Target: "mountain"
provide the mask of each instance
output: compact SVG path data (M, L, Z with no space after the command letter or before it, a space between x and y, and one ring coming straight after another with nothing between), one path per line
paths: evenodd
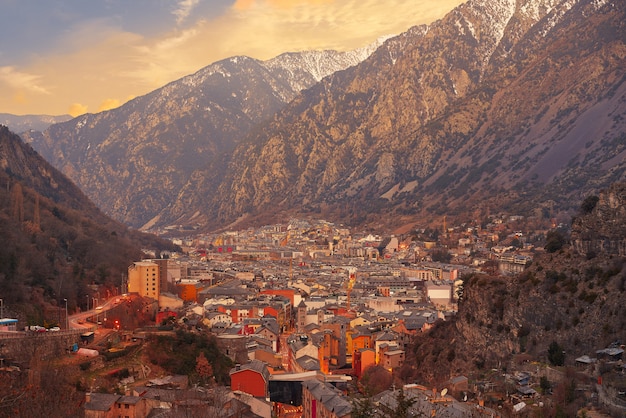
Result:
M219 62L113 111L84 117L49 128L41 138L29 138L35 148L71 178L108 213L135 226L198 225L216 228L243 221L267 222L294 214L319 216L352 224L396 227L447 215L464 220L502 210L546 217L575 210L573 203L625 177L626 113L624 1L608 2L593 0L470 0L431 25L418 26L387 40L364 61L326 76L298 94L293 80L313 80L312 69L300 59L280 72L267 70L269 64L242 57ZM306 68L296 77L295 68Z
M119 286L121 278L130 263L143 258L142 248L148 248L156 251L176 249L172 244L154 236L130 230L124 225L107 217L66 177L48 163L29 146L4 126L0 126L0 232L3 244L0 248L0 293L5 307L10 306L13 313L21 309L32 320L41 324L43 307L52 302L59 303L66 299L71 310L82 302L90 284L96 284L113 289Z
M256 129L246 142L236 149L225 179L205 212L224 223L246 214L250 216L301 209L350 222L411 222L418 218L445 214L465 217L505 209L531 214L542 205L571 209L571 203L625 176L626 112L624 2L513 0L485 1L477 0L459 6L440 21L403 35L405 39L403 52L393 57L384 45L360 65L331 76L301 94L271 121Z
M600 357L596 352L626 339L626 306L623 302L626 291L626 257L625 237L619 228L626 224L626 183L621 182L601 191L599 195L584 200L572 225L571 240L558 251L538 253L524 272L514 277L492 276L482 274L465 277L458 313L451 321L441 322L427 334L419 337L407 356L406 366L402 373L410 381L427 382L434 385L441 385L454 375L478 376L489 375L494 368L499 372L510 373L532 363L534 371L543 364L574 366L576 359L585 355L593 358ZM618 367L614 368L603 360L590 376L602 375L604 388L609 394L623 391L624 382ZM564 382L580 384L579 377L563 374ZM603 238L607 242L622 242L618 245L593 246ZM551 382L558 383L558 374L549 377ZM575 396L561 406L584 397ZM575 416L580 404L573 412L562 416ZM547 416L559 416L552 413L546 413Z
M367 57L383 40L351 52L317 51L284 54L265 62L246 57L234 57L217 62L151 93L135 99L116 109L96 114L87 114L67 122L53 125L44 132L27 132L22 137L49 161L72 179L105 212L130 225L139 227L149 222L163 210L178 201L178 193L200 168L208 170L212 177L207 180L215 189L222 177L233 150L255 125L269 118L288 103L303 89L309 87L331 73L357 64ZM199 208L186 208L193 213Z
M52 124L64 122L73 118L69 115L52 116L48 115L16 115L4 113L0 113L0 124L7 126L12 132L23 132L29 130L42 131L46 129Z

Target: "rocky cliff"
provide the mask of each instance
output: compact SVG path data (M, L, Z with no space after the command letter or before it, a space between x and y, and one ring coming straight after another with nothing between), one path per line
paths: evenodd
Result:
M614 341L626 341L626 307L623 303L626 292L626 257L599 250L596 254L581 253L572 246L567 245L554 253L537 253L532 263L523 273L516 276L502 276L476 275L465 278L458 314L450 323L442 323L430 334L419 339L413 350L416 362L413 373L426 381L441 383L457 373L482 373L493 368L504 369L518 358L550 364L549 347L554 342L565 352L564 365L574 365L575 359L586 354L595 358L595 352L606 347ZM618 210L610 201L619 194L623 198L624 183L615 185L603 192L596 208L574 224L583 223L589 236L602 236L615 227L624 224L623 206Z
M587 254L591 256L597 254L617 255L621 257L626 257L626 183L618 183L601 192L598 197L592 196L586 201L590 206L584 207L580 216L576 217L572 226L571 240L574 250L583 255Z
M624 176L624 120L626 87L623 75L625 57L623 5L582 1L469 1L429 27L420 27L405 35L403 53L395 57L382 47L360 65L327 78L299 96L271 122L256 130L247 143L237 148L227 176L207 211L225 222L241 215L284 210L302 209L351 222L377 221L381 212L393 213L395 221L436 214L467 214L469 210L484 211L490 206L528 212L550 198L571 209L571 202Z

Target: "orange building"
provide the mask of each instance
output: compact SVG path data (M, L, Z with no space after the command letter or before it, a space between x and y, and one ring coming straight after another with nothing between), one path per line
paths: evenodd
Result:
M128 293L137 293L141 296L145 297L149 297L158 301L160 290L160 286L159 265L151 261L140 261L132 264L128 269Z
M367 368L376 364L376 353L374 349L370 348L362 348L355 351L353 355L352 363L352 367L357 379L360 379Z
M179 297L185 301L192 302L198 302L198 293L208 285L202 283L196 282L192 282L190 283L178 283L177 285L178 293Z

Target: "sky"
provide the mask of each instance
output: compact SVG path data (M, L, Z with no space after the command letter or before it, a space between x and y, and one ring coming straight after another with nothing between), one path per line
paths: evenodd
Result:
M239 55L265 60L286 52L319 49L349 50L367 45L380 37L402 33L412 26L435 21L460 4L460 0L86 0L0 0L0 113L53 115L93 113L117 107L133 98L147 93L222 59Z

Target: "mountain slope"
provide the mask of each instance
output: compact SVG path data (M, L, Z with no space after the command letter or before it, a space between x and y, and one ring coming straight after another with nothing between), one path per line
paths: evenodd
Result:
M323 51L285 54L265 62L245 57L233 57L213 64L151 93L133 100L119 108L101 113L84 115L65 123L54 125L43 133L26 133L23 137L49 161L72 179L104 211L129 224L138 227L148 222L162 210L177 201L178 192L188 181L195 169L208 167L212 183L218 184L233 149L254 125L270 117L296 96L301 89L311 86L330 73L356 64L364 59L376 46L348 52Z
M12 132L23 132L29 130L43 131L53 124L64 122L71 119L70 115L53 116L47 115L16 115L4 113L0 113L0 124L7 126Z
M623 232L614 227L626 225L626 183L616 183L601 192L592 205L585 199L572 226L571 244L553 253L538 253L524 272L514 277L499 277L482 274L465 277L458 314L449 322L441 322L427 334L418 337L415 344L407 354L403 374L407 380L440 386L457 374L472 376L489 374L492 369L512 373L534 363L533 368L555 361L550 355L551 345L557 344L564 366L575 366L577 358L586 355L596 359L596 352L626 338L626 306L622 303L626 292L626 251ZM595 381L599 372L603 377L604 390L611 392L608 376L612 374L619 376L613 381L623 390L624 383L617 368L599 367L591 373ZM620 242L621 247L608 245L600 246L594 245L603 240L607 242ZM572 381L570 376L565 375L567 384ZM551 376L552 384L560 383Z
M33 145L72 179L107 212L134 226L198 225L219 228L241 220L263 222L280 219L289 214L313 214L353 224L380 222L392 227L444 215L466 219L500 210L546 214L573 210L571 203L625 177L626 88L625 77L624 1L608 2L585 0L471 0L431 25L416 27L387 41L358 65L352 65L368 54L338 58L330 53L287 54L265 63L242 57L224 60L113 111L82 117L64 124L54 125L41 137L29 137ZM325 64L340 61L343 69L336 72Z
M407 220L418 214L451 214L487 208L491 197L493 207L513 204L530 211L538 201L551 199L567 205L572 196L585 195L624 177L625 85L624 2L608 3L585 1L533 1L517 2L504 0L496 2L469 1L432 26L403 35L408 39L402 55L391 58L383 46L357 67L335 74L300 95L271 122L257 129L245 144L237 148L225 182L207 212L223 223L246 214L250 216L303 209L329 214L351 222L378 218L381 211L407 215Z
M66 298L71 309L85 301L87 285L95 283L112 289L119 286L120 279L130 263L142 258L141 248L150 248L156 250L175 249L170 243L149 235L131 231L125 226L105 216L69 179L52 167L18 137L4 126L0 127L0 228L3 244L0 248L0 290L5 306L10 305L14 311L20 305L36 322L41 313L36 311L50 301L62 302Z

